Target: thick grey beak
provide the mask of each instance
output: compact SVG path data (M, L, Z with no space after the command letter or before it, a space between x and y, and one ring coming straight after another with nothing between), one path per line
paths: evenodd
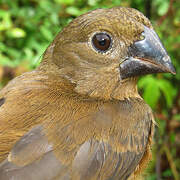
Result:
M120 65L121 78L124 79L130 77L138 76L147 74L158 73L162 73L169 72L173 74L177 73L176 72L175 69L172 64L171 60L161 42L158 36L155 32L155 31L145 26L144 27L144 31L142 34L143 37L144 35L144 39L136 42L132 45L129 48L129 55L127 59L123 62Z

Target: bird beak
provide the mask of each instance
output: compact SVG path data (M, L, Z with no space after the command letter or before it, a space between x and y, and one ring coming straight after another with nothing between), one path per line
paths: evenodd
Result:
M173 66L171 60L163 46L158 36L153 29L147 28L149 27L144 26L144 32L142 32L143 40L138 41L129 47L128 56L120 65L120 68L121 78L124 79L131 77L155 73L162 73L169 72L173 74L176 74L175 68Z

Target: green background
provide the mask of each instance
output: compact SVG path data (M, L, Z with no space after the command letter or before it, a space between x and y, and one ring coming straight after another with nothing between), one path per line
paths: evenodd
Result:
M156 119L157 124L153 149L153 159L148 168L145 174L145 180L165 179L169 180L174 179L179 180L180 164L180 0L170 0L112 0L28 0L0 0L0 89L11 79L26 71L29 71L35 68L40 62L42 54L58 32L74 18L90 10L98 8L107 8L117 6L133 7L144 13L151 21L155 29L167 50L172 60L177 72L176 76L169 74L160 74L141 77L138 83L140 92L144 99L153 109Z

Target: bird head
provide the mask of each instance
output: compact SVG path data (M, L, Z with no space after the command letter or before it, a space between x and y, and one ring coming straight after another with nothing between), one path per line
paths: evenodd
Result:
M98 9L82 15L75 19L57 35L55 39L45 53L43 62L40 67L44 67L55 72L58 76L63 78L73 85L74 92L93 98L98 98L106 100L113 99L123 99L133 97L139 97L136 85L136 80L138 76L148 74L166 72L175 73L175 70L167 53L154 30L150 22L143 14L136 10L131 8L117 7L116 8L106 9Z

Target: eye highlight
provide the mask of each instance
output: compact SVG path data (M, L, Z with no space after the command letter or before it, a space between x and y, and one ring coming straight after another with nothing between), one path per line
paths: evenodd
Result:
M93 36L92 40L92 44L96 51L97 50L99 52L103 53L109 50L111 46L112 42L112 40L110 36L111 35L106 34L108 33L102 32L100 33L98 33Z

